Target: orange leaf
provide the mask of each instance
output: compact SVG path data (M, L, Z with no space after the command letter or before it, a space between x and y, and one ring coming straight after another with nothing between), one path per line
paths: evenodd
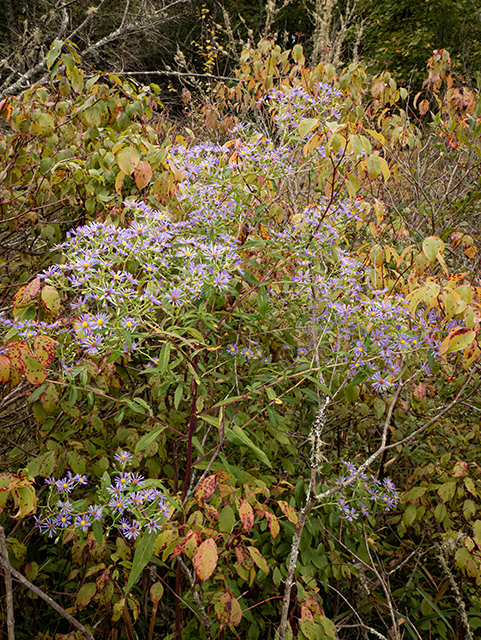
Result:
M283 513L288 519L292 523L297 525L298 521L298 517L296 512L294 508L286 502L279 499L278 504L281 509Z
M135 181L138 188L142 189L147 186L152 178L153 172L150 163L146 161L140 161L137 167L134 172Z
M240 519L243 525L248 532L252 529L254 522L254 513L252 508L250 504L244 499L239 508L239 513Z
M208 500L212 495L215 490L216 486L216 475L210 475L200 482L195 492L195 499L199 506L202 506L202 503Z
M207 580L212 574L217 564L218 558L217 546L213 538L211 538L204 541L197 550L193 559L194 568L199 579L203 581Z
M280 529L279 523L277 517L273 514L269 512L266 512L265 514L267 521L268 519L269 527L270 531L273 538L276 538L279 533Z

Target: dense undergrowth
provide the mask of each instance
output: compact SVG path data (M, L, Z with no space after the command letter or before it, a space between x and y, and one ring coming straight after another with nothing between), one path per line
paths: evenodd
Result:
M51 48L51 84L2 101L2 290L0 520L6 531L9 562L84 624L95 638L426 638L472 638L481 624L479 595L481 534L479 454L479 355L480 299L476 228L479 212L480 104L467 88L453 88L447 51L434 54L416 118L407 94L388 73L369 79L359 64L337 71L330 64L308 69L300 45L284 53L269 40L243 52L235 82L216 87L210 103L190 101L184 124L163 120L155 86L139 89L111 75L85 79L79 59L61 42ZM81 636L32 591L15 583L16 637L44 639Z

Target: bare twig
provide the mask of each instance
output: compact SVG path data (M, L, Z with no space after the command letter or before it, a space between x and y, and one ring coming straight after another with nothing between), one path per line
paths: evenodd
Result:
M10 570L5 565L4 567L6 596L7 614L7 618L8 640L15 640L14 621L13 592L12 594L12 580ZM5 532L3 526L0 525L0 554L8 565L9 559L5 536Z
M36 594L50 605L77 629L82 633L87 640L95 640L91 634L83 625L38 587L32 583L19 572L12 567L7 560L6 561L2 555L0 558L0 564L6 572L10 574L25 586Z

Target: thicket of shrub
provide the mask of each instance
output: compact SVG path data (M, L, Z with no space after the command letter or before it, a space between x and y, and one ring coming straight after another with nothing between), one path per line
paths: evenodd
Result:
M473 216L479 201L480 104L469 90L452 87L447 53L432 57L418 120L405 110L407 94L387 72L370 80L359 64L337 71L330 64L307 68L301 45L285 52L268 40L243 52L235 82L216 86L211 103L190 101L184 127L152 118L156 87L137 89L116 76L85 78L79 61L62 42L51 47L52 84L1 102L3 159L1 189L5 262L0 363L2 438L0 521L6 531L10 563L77 618L95 638L221 638L356 638L374 629L378 637L469 637L481 624L476 586L481 579L478 448L480 295ZM16 585L17 638L74 638L76 632L31 590Z

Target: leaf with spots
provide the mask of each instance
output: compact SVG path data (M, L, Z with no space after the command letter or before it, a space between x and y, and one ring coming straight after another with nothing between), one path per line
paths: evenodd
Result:
M45 367L49 365L53 361L55 357L55 341L51 338L47 336L41 335L37 335L34 342L34 347L35 355L38 361Z
M38 359L30 355L26 354L23 359L24 363L24 373L28 381L32 384L37 386L43 384L47 377L47 373L42 364Z
M57 389L53 382L48 382L44 390L41 394L39 398L41 405L48 415L51 413L58 407L60 399Z
M0 355L0 385L5 384L9 381L11 368L11 362L8 357L4 355Z
M41 280L37 278L27 285L23 291L22 300L22 304L28 304L31 300L35 298L37 294L40 289Z
M286 502L279 499L278 504L281 509L283 513L288 519L292 523L297 525L298 521L298 517L296 512L294 508Z
M265 515L267 520L269 524L269 528L272 536L272 538L276 538L280 531L280 528L279 523L277 517L273 514L269 512L266 512Z
M135 181L138 188L142 189L148 185L152 178L153 173L152 168L149 162L145 161L140 161L134 173Z
M42 301L48 311L55 315L59 312L60 308L60 298L59 294L55 288L49 285L45 285L42 289L41 295Z
M229 624L236 626L240 624L242 616L242 610L238 601L229 590L219 596L214 607L216 618L218 619L222 626Z
M195 499L198 505L200 506L211 497L215 490L216 486L216 475L210 475L201 481L196 489L195 494Z
M242 523L248 533L252 528L254 523L254 513L252 508L250 504L244 499L240 505L239 510L239 516Z

